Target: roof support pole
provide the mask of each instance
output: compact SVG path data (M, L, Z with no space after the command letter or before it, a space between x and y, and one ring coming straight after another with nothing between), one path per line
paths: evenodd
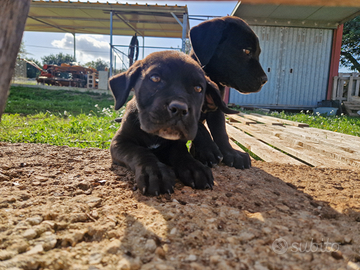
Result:
M187 24L188 16L185 12L183 15L183 21L182 23L172 11L171 14L175 19L182 27L182 47L181 51L185 53L186 36L187 30Z
M184 13L183 15L182 34L182 52L186 53L185 52L186 44L186 37L188 25L187 24L188 18L188 14Z
M113 51L112 53L113 47L113 13L114 12L110 11L110 66L109 75L111 78L113 69L112 67L112 65Z
M332 93L334 80L334 76L338 76L339 62L340 62L341 48L343 32L343 23L342 25L338 26L338 28L334 30L333 37L332 45L331 58L329 74L328 87L326 100L331 100L332 98Z
M75 33L73 33L74 43L74 62L76 62L76 38Z

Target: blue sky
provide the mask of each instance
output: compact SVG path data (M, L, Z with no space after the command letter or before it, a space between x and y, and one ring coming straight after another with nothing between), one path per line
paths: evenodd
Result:
M73 55L73 48L71 43L74 37L68 33L54 33L32 32L24 32L23 39L25 48L28 53L27 58L35 58L41 62L41 57L53 54L63 53ZM76 36L77 54L76 52L77 61L81 64L100 58L108 62L109 60L109 36L101 35L93 35L77 34ZM210 1L187 1L183 2L165 1L158 1L157 4L180 5L188 5L189 16L196 15L223 16L230 14L236 5L237 1L222 2ZM177 47L181 47L181 39L145 38L145 46ZM114 36L113 40L113 44L120 45L129 45L131 37L123 36ZM129 3L150 4L154 4L157 2L147 1L125 1ZM190 27L202 22L196 20L190 20ZM97 0L100 2L116 3L116 1ZM127 54L127 48L121 48L122 51ZM120 65L120 61L117 57L117 69ZM150 50L145 50L145 55L151 52ZM143 39L139 38L140 45L142 45Z

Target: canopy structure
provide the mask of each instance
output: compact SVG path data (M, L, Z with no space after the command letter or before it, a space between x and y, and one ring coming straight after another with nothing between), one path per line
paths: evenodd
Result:
M346 0L342 1L324 0L297 0L293 1L287 0L272 0L268 1L260 0L246 0L238 3L238 5L233 10L232 15L237 16L246 20L251 25L281 26L300 27L311 28L336 29L338 26L360 14L360 0L354 0L350 1Z
M133 36L135 31L139 36L146 37L157 37L182 38L184 20L184 14L188 14L187 6L149 5L110 3L75 2L69 1L65 2L59 1L36 1L32 0L29 13L24 31L50 32L61 32L95 34L99 34L110 35L110 13L113 12L113 35L118 35ZM186 25L189 25L187 18Z
M189 26L188 11L187 6L149 5L110 3L98 3L66 1L38 1L32 0L29 13L25 28L25 31L47 32L65 32L72 33L75 41L75 34L79 33L88 34L97 34L110 35L110 45L113 49L112 38L113 35L133 36L135 33L143 38L147 37L182 38L182 50L185 50L185 40L187 36ZM112 48L110 51L110 74L112 71ZM75 42L74 43L74 55L75 53Z

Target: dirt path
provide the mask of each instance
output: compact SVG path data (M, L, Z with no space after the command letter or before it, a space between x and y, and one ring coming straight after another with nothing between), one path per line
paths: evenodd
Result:
M18 144L0 143L0 269L159 269L253 269L260 270L271 269L359 269L360 255L360 171L323 168L255 162L252 169L243 171L221 166L213 169L216 184L213 191L193 190L178 183L172 196L147 197L133 190L133 174L122 167L110 167L109 151L96 149L82 149L31 144Z

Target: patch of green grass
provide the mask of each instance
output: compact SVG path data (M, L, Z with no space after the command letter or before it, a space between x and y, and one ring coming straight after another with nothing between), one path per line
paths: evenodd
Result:
M107 108L114 104L113 96L87 92L86 93L71 91L61 91L48 90L37 88L15 87L11 87L10 92L5 110L5 113L15 114L14 113L30 115L29 114L45 113L49 111L52 113L63 113L65 110L73 115L83 114L88 114L94 111L94 107L96 104L101 108Z
M44 143L54 145L65 145L84 148L88 147L105 148L109 148L110 142L120 124L114 122L115 118L122 114L113 110L113 97L106 95L65 91L58 91L18 87L12 87L8 100L5 112L2 117L0 124L0 141L12 142L39 143Z
M18 114L8 115L4 115L0 124L0 141L12 142L37 143L44 143L54 145L67 145L71 147L78 147L82 148L91 147L102 148L104 149L109 148L111 139L120 125L113 121L119 115L110 109L101 110L98 114L80 114L76 116L70 115L53 114L48 112L25 116L21 116Z
M280 118L303 123L309 124L310 127L319 128L342 133L356 136L360 136L360 117L350 117L345 115L337 116L329 116L317 114L314 114L308 111L304 112L302 112L294 114L295 113L275 112L269 113L268 115Z

